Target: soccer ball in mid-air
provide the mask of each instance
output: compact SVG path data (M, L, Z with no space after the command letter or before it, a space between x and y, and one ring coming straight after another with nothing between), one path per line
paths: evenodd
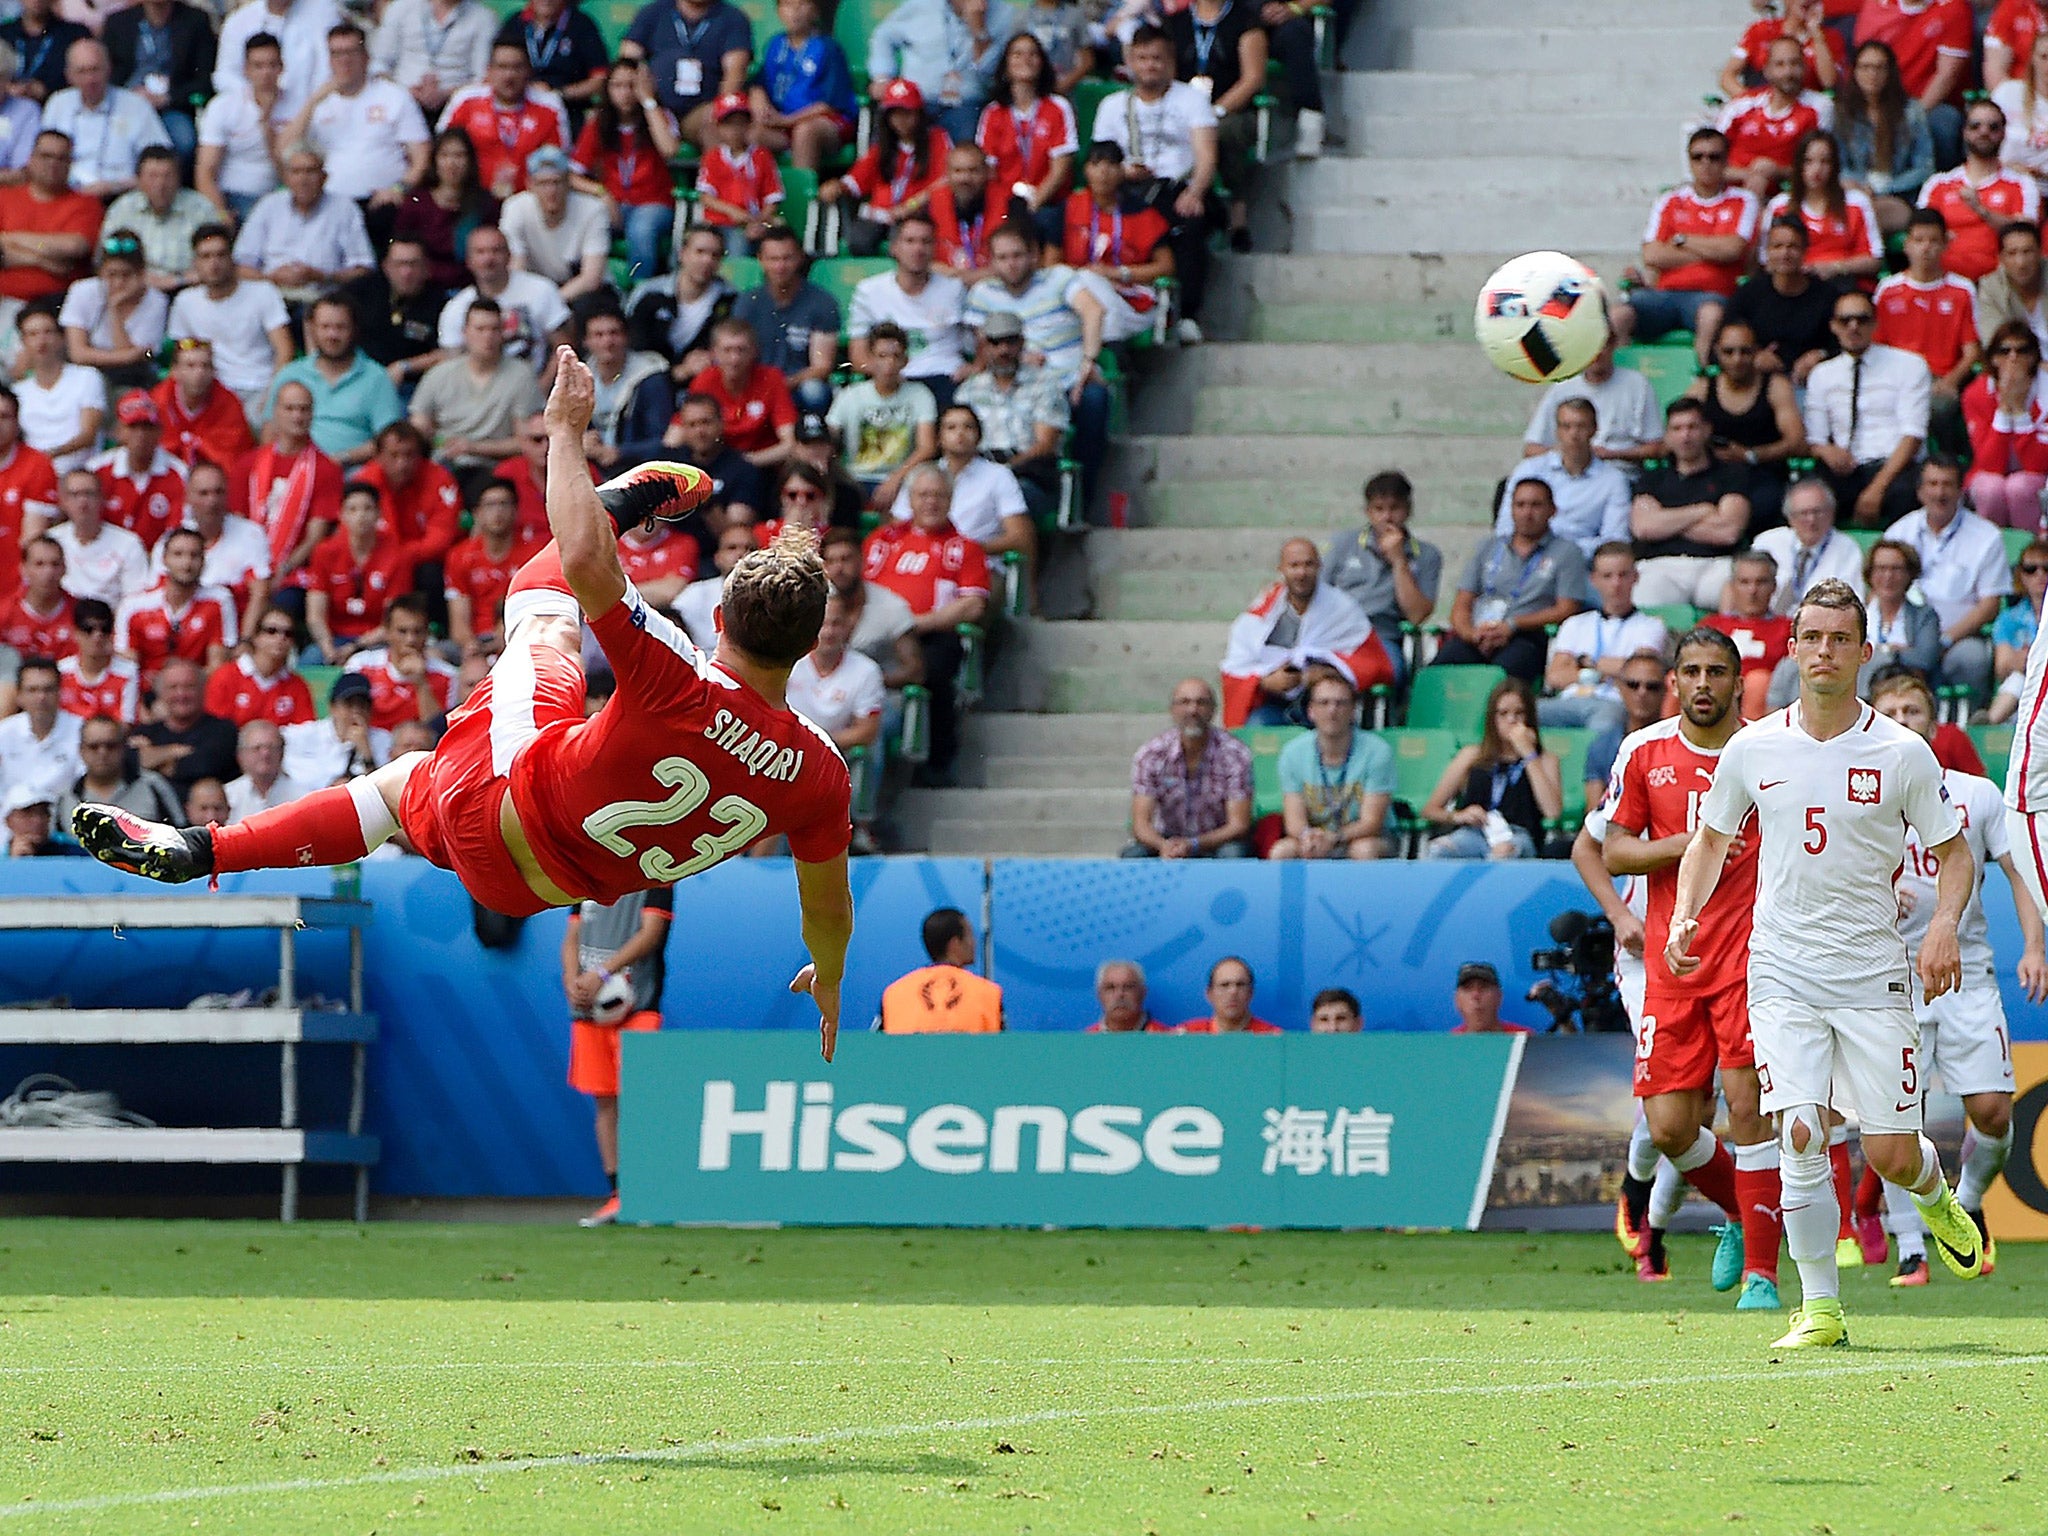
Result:
M1526 382L1548 384L1576 376L1590 364L1607 341L1609 322L1605 287L1593 271L1568 255L1551 250L1520 255L1501 266L1483 285L1475 308L1475 335L1491 361L1501 371Z

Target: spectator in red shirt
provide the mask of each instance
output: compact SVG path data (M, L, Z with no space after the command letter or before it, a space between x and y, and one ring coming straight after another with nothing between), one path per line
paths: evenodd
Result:
M20 551L27 541L44 530L56 518L57 486L54 466L47 455L27 444L20 436L18 396L4 384L0 384L0 601L13 594L19 582Z
M409 720L432 724L452 707L457 671L427 650L429 630L426 598L417 593L404 593L392 599L384 612L384 646L361 651L348 662L348 670L366 676L372 685L371 728L391 731Z
M1614 332L1623 343L1635 334L1650 340L1677 329L1692 329L1699 358L1704 362L1727 301L1747 267L1758 221L1756 201L1747 191L1727 186L1728 139L1718 129L1700 128L1689 136L1687 150L1693 184L1664 193L1653 208L1644 236L1639 260L1654 275L1650 280L1630 269L1638 286L1614 312Z
M309 562L310 583L306 600L305 623L323 664L341 665L356 653L384 642L384 613L390 600L412 589L413 569L399 540L381 532L381 498L373 486L352 481L342 497L341 528L322 541Z
M1762 16L1746 29L1723 69L1720 82L1722 96L1730 100L1744 93L1764 73L1770 47L1781 37L1793 39L1801 47L1804 70L1800 88L1810 91L1831 91L1846 69L1846 44L1843 36L1827 27L1825 0L1790 0L1782 17ZM2035 0L2020 0L2031 5Z
M934 225L935 257L932 270L957 278L968 288L990 271L989 239L1002 221L1000 208L991 208L988 197L990 174L986 157L977 144L954 145L947 155L945 178L934 186L926 208Z
M492 45L484 84L465 86L450 100L437 126L440 130L461 129L476 150L479 180L499 202L525 189L528 157L543 146L554 145L566 154L570 146L568 111L552 90L531 84L531 66L523 43L503 39Z
M1066 266L1100 275L1139 313L1149 313L1158 298L1152 284L1175 275L1174 255L1166 240L1169 224L1155 208L1127 199L1123 151L1110 139L1091 143L1084 165L1085 190L1075 192L1065 200L1062 252Z
M1705 617L1702 623L1731 637L1741 658L1742 704L1744 720L1755 720L1769 711L1768 694L1773 672L1788 654L1791 635L1791 617L1770 614L1778 579L1777 561L1768 553L1749 550L1734 557L1725 598L1728 610Z
M1793 149L1794 169L1788 191L1775 196L1763 211L1766 228L1782 216L1797 217L1808 233L1806 268L1812 276L1868 292L1883 263L1883 237L1876 210L1867 192L1842 187L1840 149L1829 134L1816 130L1802 137Z
M339 512L342 483L340 468L311 442L313 403L309 387L294 380L280 386L273 405L268 441L238 463L229 482L230 508L265 529L273 576L271 602L297 615L304 611L303 593L311 580L306 568L315 547L332 532Z
M493 468L492 478L508 482L514 489L517 500L516 525L519 539L544 543L551 535L547 519L545 498L547 431L543 415L536 413L519 422L516 432L519 453L498 462Z
M751 328L742 320L730 318L717 322L712 331L712 364L690 382L689 393L707 395L719 404L725 443L757 467L768 468L785 462L794 446L797 410L786 381L778 370L758 361L758 348ZM681 441L674 423L663 443L676 447Z
M1918 205L1939 213L1952 236L1941 262L1946 269L1976 283L1998 267L2000 235L2008 223L2040 221L2039 186L2030 172L2005 168L2000 158L2006 130L2005 113L1995 102L1978 99L1970 104L1962 126L1963 164L1938 173L1923 183Z
M751 256L784 200L784 188L772 153L752 144L753 114L747 96L734 93L718 97L713 109L713 139L700 164L696 184L701 222L720 231L728 256Z
M1055 72L1040 40L1029 31L1019 31L1005 44L989 103L983 109L974 138L989 161L998 204L1036 220L1047 244L1059 241L1062 207L1072 183L1073 158L1079 148L1075 112L1067 99L1057 94Z
M242 727L252 721L267 721L278 727L312 721L316 716L309 684L294 670L295 632L292 620L280 611L264 614L250 631L248 652L210 675L205 692L205 711Z
M951 487L944 472L930 463L913 470L907 482L912 512L909 522L888 524L868 537L864 558L864 578L897 593L909 605L924 664L925 682L930 691L931 751L917 776L920 784L941 788L950 783L957 749L957 709L953 687L962 657L958 626L979 623L986 614L990 589L986 558L979 545L959 534L949 522Z
M1504 992L1496 967L1486 962L1467 962L1459 968L1454 996L1454 1005L1461 1021L1450 1033L1500 1033L1527 1034L1533 1033L1527 1026L1502 1021L1499 1011Z
M138 663L145 683L152 686L166 661L180 656L210 671L223 665L240 639L232 596L224 589L201 585L205 548L197 529L179 528L166 535L162 579L153 587L124 599L116 619L116 647Z
M514 486L496 477L482 485L474 505L472 534L452 548L444 564L449 638L467 654L496 655L501 648L502 610L511 578L538 546L517 528L518 498Z
M149 395L134 389L118 402L114 436L121 446L97 457L92 466L102 485L105 520L136 534L147 552L153 550L166 531L183 521L186 467L163 450L159 411Z
M1238 1032L1257 1034L1279 1034L1283 1032L1278 1026L1254 1016L1251 1010L1256 980L1248 963L1236 956L1228 956L1215 962L1209 974L1205 992L1211 1011L1209 1016L1187 1020L1179 1026L1180 1033L1189 1034L1216 1034Z
M1920 207L1909 218L1905 241L1906 271L1881 280L1873 299L1877 314L1875 342L1914 353L1927 362L1932 378L1930 401L1930 438L1945 447L1959 448L1965 432L1959 401L1960 391L1975 373L1982 357L1976 334L1975 295L1970 281L1943 270L1943 253L1949 242L1948 228L1938 213Z
M1984 87L1988 93L2011 79L2023 77L2031 59L2034 42L2044 29L2044 21L2048 21L2048 7L2043 0L2000 0L1986 26L1982 39L1982 70Z
M1743 94L1726 105L1717 124L1729 142L1729 166L1741 183L1760 200L1772 195L1789 172L1792 147L1804 133L1832 127L1833 105L1825 96L1807 95L1802 88L1806 66L1798 41L1782 37L1769 47L1763 89Z
M379 494L382 517L379 535L402 544L407 560L417 566L439 562L461 536L462 497L453 474L431 459L431 445L411 420L401 419L384 427L374 438L374 457L356 473L352 483L372 485Z
M843 177L821 185L818 199L830 205L850 196L858 202L843 243L854 255L871 256L880 252L897 218L925 205L942 178L952 140L927 114L922 92L913 81L898 78L884 83L874 95L877 120L872 144ZM998 203L1007 195L999 190Z
M165 449L189 467L205 457L227 471L255 446L240 400L215 378L211 343L202 339L176 340L169 374L150 393L160 415Z
M68 135L52 130L36 135L22 184L0 187L0 297L30 300L63 293L71 283L90 275L90 260L104 214L99 199L68 187L73 148Z
M2048 486L2048 406L2041 379L2041 350L2039 341L2026 321L2013 320L1997 326L1987 346L1988 371L1963 390L1962 409L1969 433L1971 470L1967 485L1974 508L1992 523L2007 527L2039 527L2042 490Z
M61 546L46 534L30 538L21 550L21 587L11 595L0 597L0 643L11 647L22 655L59 659L75 652L75 600L64 590L65 559Z
M1938 165L1952 166L1960 159L1963 120L1957 107L1968 78L1975 37L1975 21L1970 0L1866 0L1856 18L1853 40L1857 46L1873 40L1886 42L1894 51L1905 88L1925 110L1934 138Z
M103 714L125 725L136 723L140 715L140 670L134 660L115 654L116 617L112 609L99 599L87 598L76 602L74 621L77 651L58 661L60 710L87 720Z
M601 96L584 124L571 157L579 191L606 196L615 228L623 235L635 281L650 279L666 269L675 209L670 163L680 146L680 128L672 114L656 101L642 61L620 59L610 66Z

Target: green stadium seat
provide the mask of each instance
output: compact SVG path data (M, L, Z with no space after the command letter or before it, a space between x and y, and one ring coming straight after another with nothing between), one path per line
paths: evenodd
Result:
M1689 604L1679 603L1652 606L1642 610L1663 621L1666 627L1674 637L1684 635L1697 625L1703 611Z
M1507 676L1502 669L1488 665L1459 666L1431 665L1418 670L1411 684L1406 722L1407 727L1445 728L1453 732L1461 744L1477 741L1482 730L1485 699L1494 686Z
M1091 77L1087 77L1077 83L1070 99L1076 116L1078 139L1085 148L1092 140L1092 127L1099 107L1106 98L1124 88L1122 82Z
M781 171L785 194L781 212L783 222L800 237L805 233L809 209L817 198L819 179L816 172L783 164Z
M1560 764L1562 810L1559 821L1565 831L1575 831L1587 812L1585 785L1588 750L1596 733L1591 728L1545 728L1540 734L1545 749L1555 754Z
M817 261L812 265L811 278L840 304L843 320L850 309L852 292L859 282L874 274L893 270L893 261L886 257L857 258L843 257Z
M733 0L734 4L746 15L752 28L755 59L758 61L769 39L783 30L774 0Z
M1841 528L1840 531L1857 543L1865 553L1883 537L1883 531L1876 529Z
M2003 785L2009 761L2014 734L2014 724L2009 721L2003 724L1969 726L1966 732L1985 764L1987 776L1994 782Z
M1661 407L1667 407L1684 393L1697 374L1697 364L1689 333L1674 333L1678 344L1633 345L1619 349L1616 355L1618 364L1636 369L1647 377L1655 392Z
M742 294L760 285L762 281L760 263L756 258L727 256L723 261L721 271L724 278L736 291Z
M2022 551L2039 536L2034 530L2004 527L2001 531L2008 564L2013 564L2017 562Z
M899 0L840 0L833 22L833 34L845 51L858 89L865 95L867 83L866 66L869 37L896 6Z
M1460 747L1455 733L1447 729L1420 727L1386 728L1376 733L1394 749L1396 776L1394 815L1390 823L1397 835L1411 841L1420 835L1423 824L1419 815L1444 771Z
M1253 815L1255 819L1280 813L1283 804L1277 769L1277 757L1288 742L1307 733L1303 727L1245 726L1231 732L1251 751L1253 767Z
M638 0L596 0L585 9L598 26L604 38L608 52L614 59L618 56L619 47L641 6ZM520 7L516 5L512 7L514 14Z
M312 696L317 718L326 718L328 711L328 694L335 679L344 668L336 666L317 665L299 667L300 674L305 680Z

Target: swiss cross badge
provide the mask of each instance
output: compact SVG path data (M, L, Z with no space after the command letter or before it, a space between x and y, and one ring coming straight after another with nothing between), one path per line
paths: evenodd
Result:
M1850 802L1856 804L1877 805L1881 798L1881 770L1874 768L1850 768L1847 777L1847 794Z

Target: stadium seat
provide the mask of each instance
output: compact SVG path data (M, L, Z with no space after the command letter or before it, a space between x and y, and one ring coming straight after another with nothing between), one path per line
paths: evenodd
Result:
M1866 554L1883 536L1883 531L1875 529L1861 529L1844 527L1839 530L1857 543Z
M1984 762L1987 776L1994 782L2003 785L2009 761L2014 732L2014 723L2007 722L1999 725L1981 725L1966 727L1967 734Z
M723 261L721 270L723 276L736 292L744 294L762 283L760 263L756 258L728 256Z
M1393 748L1396 770L1393 812L1389 825L1405 856L1415 856L1423 828L1420 813L1459 746L1456 734L1448 729L1422 727L1385 728L1376 733Z
M1103 101L1125 87L1120 81L1088 77L1077 83L1070 99L1074 110L1079 141L1084 147L1092 142L1092 127L1097 112Z
M1306 733L1303 727L1244 726L1231 732L1251 751L1253 768L1253 814L1255 819L1280 813L1282 807L1282 796L1277 769L1277 757L1288 742Z
M816 172L784 164L780 169L785 195L781 210L782 221L800 236L805 233L809 211L817 196L819 180Z
M1689 604L1679 603L1647 607L1643 611L1660 619L1674 637L1684 635L1697 625L1704 611Z
M343 669L338 666L319 665L299 667L300 675L304 678L312 695L317 718L326 718L328 711L328 695L335 679Z
M1636 344L1619 349L1616 354L1616 363L1642 372L1651 384L1661 407L1667 407L1684 393L1696 375L1698 368L1690 332L1675 332L1654 344Z
M812 266L811 279L832 296L840 305L843 321L849 315L853 290L859 282L874 274L893 270L893 261L887 257L844 257L816 261Z
M1590 729L1551 727L1541 732L1544 748L1557 756L1560 766L1562 810L1556 824L1565 832L1575 831L1587 812L1585 784L1588 751L1596 732Z
M2008 564L2016 563L2022 551L2038 536L2033 530L2020 528L2002 528L2001 532Z
M1485 699L1493 687L1507 676L1502 669L1488 665L1457 666L1432 664L1417 671L1411 684L1406 722L1407 727L1445 728L1453 732L1461 744L1477 741L1482 730Z

